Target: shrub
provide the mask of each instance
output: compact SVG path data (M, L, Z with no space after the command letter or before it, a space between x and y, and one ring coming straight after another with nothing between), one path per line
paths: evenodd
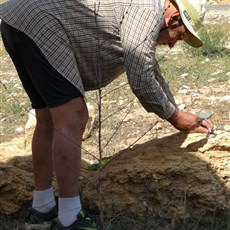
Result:
M184 43L183 47L185 51L194 56L201 56L212 57L223 56L228 55L230 51L226 48L224 46L228 36L225 31L224 28L221 28L216 25L209 28L205 28L200 31L199 35L203 42L203 46L196 48L190 46L186 43Z

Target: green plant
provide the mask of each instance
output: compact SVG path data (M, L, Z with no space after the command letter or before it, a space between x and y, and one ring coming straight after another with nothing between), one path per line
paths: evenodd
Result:
M216 26L210 26L212 27L207 27L201 30L199 34L199 35L203 41L204 45L199 48L194 49L194 48L190 46L186 43L184 43L183 47L186 51L194 56L198 56L215 57L228 55L230 52L227 48L224 47L226 41L229 35L227 34L226 33L225 28L220 27Z

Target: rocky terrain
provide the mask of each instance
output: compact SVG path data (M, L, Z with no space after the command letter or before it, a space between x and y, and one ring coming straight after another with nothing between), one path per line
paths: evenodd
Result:
M188 217L195 212L204 213L217 210L225 210L230 208L230 122L229 103L230 81L215 86L210 96L210 87L194 90L186 87L177 92L176 99L180 106L195 104L198 107L207 103L220 105L211 118L217 126L215 134L207 136L202 134L187 134L178 132L163 121L146 113L143 109L137 106L124 120L124 127L121 140L112 142L115 154L102 169L101 179L102 193L99 193L99 170L91 167L96 162L94 158L90 156L89 152L96 152L97 147L91 143L96 134L90 132L91 136L83 142L83 155L81 175L81 193L84 205L90 211L107 210L115 207L118 212L128 209L134 213L139 214L146 210L153 211L157 215L176 219ZM18 136L8 142L0 143L0 213L8 215L19 211L31 203L33 188L33 178L30 147L32 134L34 126L34 116L30 113L29 120ZM221 22L226 15L225 11L218 11L214 22ZM137 140L150 126L150 115L151 123L155 122L155 126L141 138ZM102 134L106 136L111 135L110 130L105 129ZM90 115L95 120L95 112L92 107ZM54 187L58 195L58 192L54 177ZM229 1L217 1L228 5ZM208 12L206 21L211 16L211 12ZM26 225L21 229L27 229ZM229 13L229 8L225 9ZM37 229L42 229L39 225Z

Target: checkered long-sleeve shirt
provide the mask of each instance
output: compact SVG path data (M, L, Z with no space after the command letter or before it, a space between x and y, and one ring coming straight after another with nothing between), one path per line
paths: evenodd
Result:
M7 23L28 35L37 45L54 68L59 72L84 94L84 91L96 89L105 86L121 74L126 71L127 77L132 90L147 111L156 113L161 118L166 119L170 117L175 110L175 102L168 86L161 74L158 64L155 58L155 52L156 40L163 22L163 18L164 0L72 0L10 0L0 6L0 18Z

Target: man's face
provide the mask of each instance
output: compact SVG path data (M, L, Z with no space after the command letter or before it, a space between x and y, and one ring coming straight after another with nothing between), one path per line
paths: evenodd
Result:
M176 23L178 24L173 24L169 26L162 29L159 34L157 41L157 45L167 45L171 48L174 46L176 42L180 40L184 40L188 38L191 34L186 28L182 22L182 21L178 22Z

